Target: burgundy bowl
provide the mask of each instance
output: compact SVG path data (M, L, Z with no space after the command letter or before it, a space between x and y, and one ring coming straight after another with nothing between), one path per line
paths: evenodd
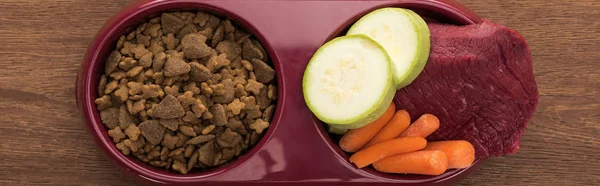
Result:
M476 169L481 161L477 160L473 167L457 170L451 170L440 176L396 175L379 173L370 168L357 169L348 160L348 156L337 145L337 140L331 137L324 129L322 123L314 118L305 104L301 92L301 77L308 61L317 48L327 41L345 32L348 27L363 15L374 9L382 7L397 7L410 8L437 21L463 25L479 22L481 18L453 0L400 0L378 1L277 1L267 0L245 1L156 0L141 0L127 6L104 24L87 50L78 75L76 85L76 98L86 126L98 146L103 150L107 157L131 176L150 183L161 184L193 185L201 182L228 185L242 184L247 185L270 184L274 185L293 184L329 185L333 184L386 185L396 184L419 185L446 185L457 181ZM228 18L245 28L250 32L262 43L274 65L278 82L278 100L271 126L259 142L247 152L226 166L205 171L193 171L186 175L176 174L152 167L131 157L123 155L115 146L100 119L94 101L97 97L97 85L103 70L105 61L120 36L131 31L138 25L164 11L201 10ZM258 170L277 164L283 170L262 173ZM283 157L284 162L274 162L268 158ZM311 25L310 30L302 30L302 25ZM317 168L312 171L305 171L306 167ZM315 144L310 146L303 143ZM301 161L309 159L314 161Z

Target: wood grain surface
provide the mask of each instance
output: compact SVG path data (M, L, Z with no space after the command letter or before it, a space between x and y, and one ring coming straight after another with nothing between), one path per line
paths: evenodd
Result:
M108 161L96 147L80 119L74 96L75 77L87 46L102 24L130 1L124 0L0 0L0 185L137 185L132 178L127 177ZM461 2L489 20L506 25L518 31L527 39L533 54L535 76L540 92L540 100L535 114L521 140L521 149L517 154L488 160L481 169L459 184L466 185L600 185L600 90L600 0L461 0Z

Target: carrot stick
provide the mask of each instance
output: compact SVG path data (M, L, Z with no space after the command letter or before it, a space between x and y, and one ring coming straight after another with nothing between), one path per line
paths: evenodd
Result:
M358 168L362 168L367 166L386 157L398 154L417 151L426 147L427 142L424 138L418 137L407 137L405 138L398 138L382 142L374 145L370 147L357 152L350 157L350 162L353 162Z
M434 132L439 128L439 124L440 124L439 120L436 116L429 114L424 114L405 130L399 137L407 137L411 136L416 137L421 137L425 138Z
M359 150L370 140L376 135L379 131L392 117L395 111L395 105L396 104L392 103L381 117L369 124L357 129L352 129L347 132L341 139L339 143L341 149L345 151L350 153L355 152Z
M447 155L448 161L448 168L465 168L470 166L474 162L475 156L475 151L473 145L467 141L461 140L456 140L454 141L445 141L431 142L427 144L426 150L438 150L443 152Z
M389 122L362 148L367 148L375 144L388 140L393 139L397 137L409 126L411 121L409 113L405 110L401 110L396 112Z
M447 156L441 151L433 151L429 150L427 151L419 151L407 153L400 154L388 157L378 161L373 164L373 167L380 172L391 173L413 174L434 175L439 175L443 173L447 170L448 166Z

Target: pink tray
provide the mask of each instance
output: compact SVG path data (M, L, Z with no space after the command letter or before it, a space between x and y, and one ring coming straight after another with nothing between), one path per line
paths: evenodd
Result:
M301 90L301 79L307 63L317 48L327 41L343 33L354 22L363 15L377 8L384 7L400 7L413 9L425 16L444 22L458 24L469 24L481 21L478 16L453 0L408 0L386 1L278 1L266 0L244 1L210 1L188 0L156 1L144 0L132 4L123 9L104 25L87 51L77 79L77 99L80 110L91 134L110 159L136 178L157 184L197 185L204 183L227 185L243 184L248 185L260 184L281 185L306 184L317 185L345 184L372 185L449 185L461 179L478 168L479 160L471 167L459 170L450 170L441 176L396 175L379 173L370 168L358 169L348 162L348 157L328 135L321 122L314 118L304 101ZM96 97L98 79L103 72L104 62L119 36L131 30L133 26L162 11L191 10L195 9L207 11L233 19L253 32L266 48L275 66L278 82L279 98L271 127L258 144L247 153L235 161L224 167L210 171L180 175L153 168L132 158L122 155L114 146L99 118L93 102Z

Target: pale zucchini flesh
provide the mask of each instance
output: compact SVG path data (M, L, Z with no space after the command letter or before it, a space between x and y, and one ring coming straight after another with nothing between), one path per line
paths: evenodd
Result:
M303 92L305 100L309 108L317 118L335 128L340 132L346 129L359 128L379 118L385 111L391 102L395 92L390 58L381 45L363 34L336 38L322 46L312 57L303 76Z

